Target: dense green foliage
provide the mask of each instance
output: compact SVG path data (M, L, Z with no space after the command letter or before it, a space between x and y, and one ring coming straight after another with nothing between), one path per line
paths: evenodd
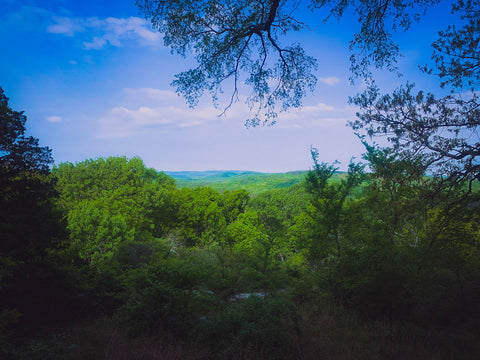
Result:
M480 356L478 341L480 312L480 193L458 179L425 176L424 157L406 157L392 150L366 146L365 164L350 164L347 173L337 174L334 166L320 162L318 151L312 148L313 167L294 186L280 186L272 180L270 189L253 194L242 188L242 175L233 189L221 192L209 187L178 187L171 176L146 167L140 158L110 157L60 164L48 172L48 162L33 167L7 161L1 162L1 270L0 357L8 359L82 358L249 359L405 359L470 359ZM6 105L2 122L21 121L16 138L22 140L22 118ZM28 147L17 151L20 155L35 151L49 155L47 149ZM265 176L254 175L266 186ZM11 154L5 145L1 154Z
M185 172L168 172L176 181L177 186L181 188L186 187L192 188L200 186L208 186L217 191L234 190L245 189L250 195L255 196L269 190L287 188L302 183L305 179L305 175L307 171L299 171L283 173L264 173L240 171L219 171L197 172ZM333 175L335 179L341 177L341 173Z
M406 326L434 344L430 347L421 341L417 346L434 358L443 358L443 351L460 351L456 344L443 342L460 330L463 335L461 357L479 350L468 339L479 335L475 323L479 320L480 280L480 196L464 186L425 176L420 162L407 162L388 150L368 148L365 158L373 172L365 175L362 164L351 164L347 173L332 182L336 168L319 162L317 152L312 149L313 169L306 174L304 182L287 188L267 190L251 198L246 190L216 191L209 187L177 188L173 179L167 175L145 167L140 158L100 158L73 164L64 162L52 170L58 195L51 198L65 228L64 237L44 245L43 254L47 251L54 283L63 284L52 302L70 306L70 321L78 317L108 317L111 325L125 330L125 341L161 336L168 346L178 346L185 351L193 346L195 358L295 358L301 349L305 358L315 358L315 342L322 341L324 354L336 353L335 358L352 358L353 348L339 349L346 344L364 347L354 358L382 358L392 356L394 351L383 345L373 345L372 337L383 336L378 329L367 327L380 321L399 337L397 346L407 346L407 338L401 329ZM21 310L3 314L3 338L8 340L1 351L15 358L16 330L6 322ZM64 351L73 340L68 330L55 351ZM24 344L21 351L27 356L44 351ZM70 356L75 358L87 350L85 343ZM52 352L54 346L45 338L39 342ZM363 339L347 339L356 331L362 332ZM342 335L326 335L331 331L348 331ZM23 324L31 314L25 312L19 323ZM51 322L63 319L56 314L51 316ZM326 316L336 324L324 324ZM184 353L165 358L183 358Z

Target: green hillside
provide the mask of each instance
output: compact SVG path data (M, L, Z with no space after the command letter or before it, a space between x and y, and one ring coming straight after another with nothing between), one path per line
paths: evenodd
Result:
M282 173L264 173L248 171L187 171L183 172L166 172L175 179L178 187L182 188L185 187L192 188L200 186L208 186L218 191L245 189L251 194L255 195L268 190L284 188L290 187L303 181L305 177L306 171L297 171Z

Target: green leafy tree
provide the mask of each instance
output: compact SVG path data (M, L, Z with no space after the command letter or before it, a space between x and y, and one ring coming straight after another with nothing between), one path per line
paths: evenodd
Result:
M178 222L176 228L176 233L183 245L192 246L201 246L213 244L218 244L224 240L226 227L237 219L245 210L249 197L247 192L243 190L231 191L220 193L209 187L198 187L193 189L185 188L179 190L177 194L178 214Z
M125 274L122 278L124 290L122 294L124 301L117 314L121 321L126 324L131 334L137 335L162 330L168 334L186 336L194 334L200 318L207 310L206 306L212 300L202 289L207 277L211 271L191 258L183 259L172 257L159 257L149 262L143 267L135 269Z
M243 275L251 287L264 289L266 291L275 287L278 282L277 280L280 274L278 266L278 257L285 254L285 245L281 238L276 237L268 233L257 212L250 210L238 216L235 222L231 223L227 228L226 239L232 250L237 254L240 259L245 258L245 269L243 269Z
M58 178L57 188L60 194L59 204L65 211L69 211L80 201L86 199L95 199L102 196L107 192L111 192L121 188L128 189L136 189L152 184L157 184L166 188L174 188L175 184L174 179L162 172L159 172L154 169L146 167L141 159L137 157L130 159L123 157L110 157L104 158L90 159L74 164L68 162L62 163L54 167L51 173Z
M395 318L405 316L414 301L412 295L415 291L417 246L423 241L421 234L427 223L427 212L438 202L430 198L431 193L432 180L424 177L425 166L420 159L403 158L390 149L381 149L366 145L368 151L364 155L372 172L365 176L366 181L353 199L345 204L342 228L342 252L335 262L330 262L325 280L328 287L347 304L364 314L375 317L386 317Z
M178 220L177 227L182 245L193 246L205 245L218 242L225 230L226 222L223 211L220 204L220 199L222 195L218 192L208 187L198 187L193 189L186 188L179 190L178 207L179 205Z
M299 271L306 265L304 244L310 240L303 241L298 238L305 238L310 239L310 229L314 228L298 221L298 217L305 213L309 200L309 196L302 185L297 185L292 187L283 189L266 191L252 198L249 204L249 208L253 209L258 215L258 220L269 240L273 244L270 257L272 272L276 272L280 275L282 271L291 276L294 281L298 281ZM287 286L286 281L287 277L283 276L283 286Z
M334 249L337 255L342 254L342 246L341 242L342 234L342 227L345 222L345 204L355 188L363 182L363 165L359 164L350 163L346 177L337 182L331 182L329 181L337 169L332 165L318 162L318 152L315 148L311 148L311 153L314 164L314 168L307 173L306 178L307 191L312 195L311 206L311 215L315 222L317 227L315 239L312 239L310 247L312 259L325 256Z
M228 228L228 233L227 237L232 246L238 251L249 255L253 255L259 253L263 253L268 254L270 250L269 246L265 247L268 243L268 235L263 230L258 218L258 214L252 210L239 216L236 221L231 224Z
M125 243L144 242L165 236L174 225L176 218L175 210L173 208L175 187L173 179L164 174L145 167L142 160L135 158L129 160L124 157L111 157L106 159L87 160L78 164L63 163L53 169L53 173L58 179L57 187L59 192L59 207L64 211L70 236L67 247L75 249L80 258L97 267L101 267L103 263L115 257L120 246Z
M249 203L249 207L253 209L258 213L259 219L265 228L266 232L271 236L277 238L286 238L287 234L287 229L292 225L294 218L304 210L304 206L307 196L302 191L302 187L294 187L294 188L266 191L253 198Z
M380 149L364 143L367 149L364 157L369 163L372 173L368 175L371 182L365 189L364 193L369 211L365 213L375 214L376 228L384 233L381 237L388 239L392 247L395 242L405 236L405 232L411 231L411 236L415 237L416 229L420 228L425 213L437 203L431 189L434 184L431 179L425 177L426 165L421 157L404 157L390 148Z
M303 223L311 230L305 235L316 241L319 235L323 238L334 229L330 226L340 219L339 237L330 236L332 242L318 242L321 246L317 250L323 261L318 276L321 286L339 300L367 316L439 323L445 321L458 324L460 313L463 319L479 312L464 295L477 299L479 294L470 286L477 286L476 271L466 275L471 254L478 252L478 234L476 228L472 226L479 208L475 205L478 194L469 194L468 186L444 179L425 176L426 165L421 157L406 157L389 149L367 146L367 152L364 156L372 172L354 197L343 203L339 217L335 217L335 202L327 199L328 192L322 191L323 199L314 209L322 209L327 213L326 217L317 216L316 221ZM334 169L323 166L325 175ZM451 318L452 313L458 314L455 319ZM338 239L336 246L333 239Z
M77 208L73 210L69 213L68 226L73 247L77 249L80 257L93 265L100 265L108 259L115 255L116 251L121 244L128 241L133 241L135 237L135 228L127 225L126 213L115 214L103 207L100 201L82 201Z
M244 213L250 198L249 193L245 190L239 190L227 191L229 190L222 192L222 196L219 201L222 208L223 212L227 225L234 221L238 216L239 214Z

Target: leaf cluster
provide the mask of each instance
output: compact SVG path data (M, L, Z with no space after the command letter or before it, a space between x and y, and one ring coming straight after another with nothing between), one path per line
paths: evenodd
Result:
M478 95L474 93L469 99L465 99L460 95L451 95L441 98L437 98L431 93L426 94L422 91L415 93L413 83L400 88L391 94L380 95L378 87L373 86L365 92L351 101L362 109L357 115L358 119L350 123L354 130L365 130L369 136L385 135L396 151L402 151L405 158L422 156L426 167L430 168L432 172L461 179L478 179L480 172L478 161L480 153L480 144L477 131L480 124L480 117Z
M270 0L198 1L137 0L137 5L153 27L163 34L165 44L174 52L183 56L191 52L198 63L197 67L178 74L172 84L191 106L195 106L205 91L209 92L215 104L226 82L233 89L224 111L228 110L238 99L241 81L252 90L246 101L253 113L253 117L247 120L246 125L274 124L279 111L300 107L306 94L314 89L317 79L314 73L316 69L316 59L306 53L300 44L283 45L282 38L289 33L308 29L308 25L301 20L301 11L307 11L299 1ZM360 25L360 29L350 42L352 79L356 77L371 77L370 67L393 69L400 54L398 46L393 40L392 32L408 30L413 22L417 21L427 8L436 4L438 0L406 1L322 1L312 0L308 2L309 11L318 12L318 23L322 23L333 17L339 19L352 9ZM319 15L321 11L327 12L326 16Z
M222 90L222 85L229 78L233 83L233 91L225 111L238 100L240 81L251 87L252 92L247 102L254 111L255 116L247 121L250 125L258 125L261 121L274 124L276 116L274 109L276 102L280 103L283 110L293 107L299 107L307 91L313 89L316 79L312 72L317 64L298 44L282 46L278 38L290 31L298 31L306 26L291 15L296 5L291 6L288 2L279 0L237 1L160 1L140 0L136 3L155 28L164 34L165 45L171 47L172 51L184 56L191 50L198 63L198 67L178 74L172 84L191 106L196 105L200 96L206 91L210 92L215 103ZM247 74L247 78L242 78L241 73Z

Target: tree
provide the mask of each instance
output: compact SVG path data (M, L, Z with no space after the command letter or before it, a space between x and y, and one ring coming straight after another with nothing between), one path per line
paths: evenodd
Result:
M307 54L299 43L284 45L280 39L288 33L307 29L308 25L299 19L307 10L319 13L319 24L332 17L340 20L350 8L354 10L361 27L350 43L353 75L369 76L369 66L382 67L392 70L399 55L399 48L394 42L389 28L407 30L430 5L437 4L439 0L368 1L342 0L329 1L323 0L311 0L307 2L308 9L299 1L273 0L233 0L229 1L197 0L180 1L172 0L136 0L137 4L152 26L164 34L164 43L176 53L184 56L189 52L193 53L198 63L196 68L178 74L172 84L191 106L196 105L200 96L206 91L210 92L214 101L216 101L224 83L233 82L233 90L225 111L238 99L239 87L241 80L252 90L247 102L253 112L253 117L247 120L248 125L273 124L277 116L277 103L281 110L300 107L307 92L313 90L317 80L313 72L316 68L316 60Z
M369 162L369 166L372 172L369 176L370 182L364 192L366 197L363 206L367 207L370 211L363 211L375 219L377 229L381 229L384 234L383 237L388 239L391 246L395 245L399 237L402 238L406 228L415 238L415 225L423 220L422 214L426 213L429 209L428 205L434 200L429 196L433 193L428 190L434 185L432 180L424 176L425 167L420 158L404 158L390 148L380 149L364 143L367 149L364 158Z
M431 93L426 94L422 91L414 93L414 86L409 84L396 90L393 94L381 95L378 88L373 84L368 90L352 99L353 103L361 108L357 120L350 124L357 131L363 129L371 136L385 135L396 150L401 151L407 156L423 154L432 172L442 175L448 175L453 179L480 180L480 138L478 132L480 124L480 101L477 91L480 84L480 2L476 0L459 0L453 5L452 12L459 14L463 24L458 28L453 25L448 26L446 30L439 33L439 39L432 44L434 50L432 58L439 72L425 65L424 72L436 75L440 78L442 87L450 87L451 94L438 98Z
M407 31L430 7L439 4L440 0L400 1L311 0L304 4L298 1L272 0L193 1L137 0L137 4L156 29L164 33L165 44L182 56L192 51L198 63L196 68L178 74L172 84L193 107L204 92L209 90L215 103L224 84L233 83L233 90L225 111L238 99L239 85L242 80L252 90L247 102L253 111L253 117L247 120L247 125L274 124L278 112L302 105L302 99L315 85L316 60L307 54L299 44L284 45L282 37L288 33L307 29L308 25L300 19L307 9L318 13L319 24L331 18L340 19L354 12L360 28L350 42L352 79L358 77L371 80L371 67L396 70L396 61L400 54L400 49L393 39L394 31ZM480 146L478 139L479 109L480 102L475 91L480 79L479 44L480 22L480 2L476 0L457 0L452 2L452 13L458 16L457 26L451 25L439 33L439 39L433 43L432 66L424 66L425 73L438 75L442 86L452 86L452 94L441 98L421 92L413 95L411 84L389 96L381 96L374 85L364 94L351 101L362 108L352 125L357 131L364 130L370 135L386 135L396 150L405 150L407 154L426 153L432 170L460 178L478 178ZM462 90L466 86L472 87L472 93L466 97Z
M74 164L68 162L62 163L54 167L52 173L58 180L57 187L60 195L59 202L60 206L67 212L73 208L81 201L86 199L93 200L105 196L106 193L114 192L120 189L138 189L143 188L151 184L155 184L159 187L173 189L175 185L174 179L162 172L158 172L154 169L146 167L141 159L137 157L129 159L125 157L109 157L105 158L90 159Z
M141 159L137 158L128 159L124 157L111 157L86 160L77 164L63 163L53 169L53 173L58 179L57 188L59 192L58 204L68 222L67 227L70 233L69 246L75 250L81 259L96 267L100 267L106 262L116 256L121 245L128 243L136 243L140 246L150 240L165 236L176 219L172 202L172 193L176 191L174 179L165 174L146 167Z
M38 146L38 139L25 136L25 129L26 116L21 112L15 111L8 106L8 99L0 87L0 232L2 239L0 246L0 252L4 256L20 256L25 259L35 255L48 239L48 225L51 219L43 218L48 216L50 204L50 198L54 196L53 187L53 181L48 177L49 167L53 161L50 148Z
M50 166L53 162L50 149L46 147L40 147L38 139L31 136L26 138L25 133L26 130L25 125L27 119L23 112L15 111L9 107L8 102L9 99L5 96L2 88L0 86L0 165L2 172L9 171L19 171L48 172Z
M30 324L46 320L62 312L59 302L62 297L59 276L47 258L48 250L52 248L61 230L51 202L55 196L54 181L49 175L49 167L52 162L51 149L39 146L38 138L25 136L27 118L24 114L11 108L2 88L0 89L0 296L0 339L6 340L4 332L21 317L23 324ZM0 353L4 350L2 345Z
M396 90L393 94L379 95L379 88L373 87L353 99L353 103L361 108L356 121L351 122L351 126L357 131L365 130L370 137L379 136L386 136L395 150L402 153L404 157L412 157L423 155L424 161L432 174L447 175L454 179L480 180L480 140L477 129L480 125L480 103L477 95L473 90L469 99L465 99L463 94L453 94L438 99L432 94L426 94L422 91L413 94L413 84L408 85Z
M447 29L439 33L439 39L432 44L434 51L432 57L439 71L437 74L442 80L441 86L443 87L449 84L455 87L478 87L480 78L480 51L479 47L480 27L480 2L477 0L458 0L452 7L452 12L458 13L463 23L459 29L453 25L448 26ZM434 70L425 66L424 70L429 73L433 73Z
M311 257L314 259L326 254L325 249L334 248L337 255L341 253L342 226L345 221L345 206L349 197L355 188L361 184L364 178L363 173L364 166L361 164L350 163L346 176L338 182L331 182L332 177L337 169L333 165L329 165L318 161L319 154L316 148L311 148L311 154L314 165L313 169L308 172L306 176L306 191L312 195L311 203L312 207L311 215L317 225L316 238L312 240L310 247Z

